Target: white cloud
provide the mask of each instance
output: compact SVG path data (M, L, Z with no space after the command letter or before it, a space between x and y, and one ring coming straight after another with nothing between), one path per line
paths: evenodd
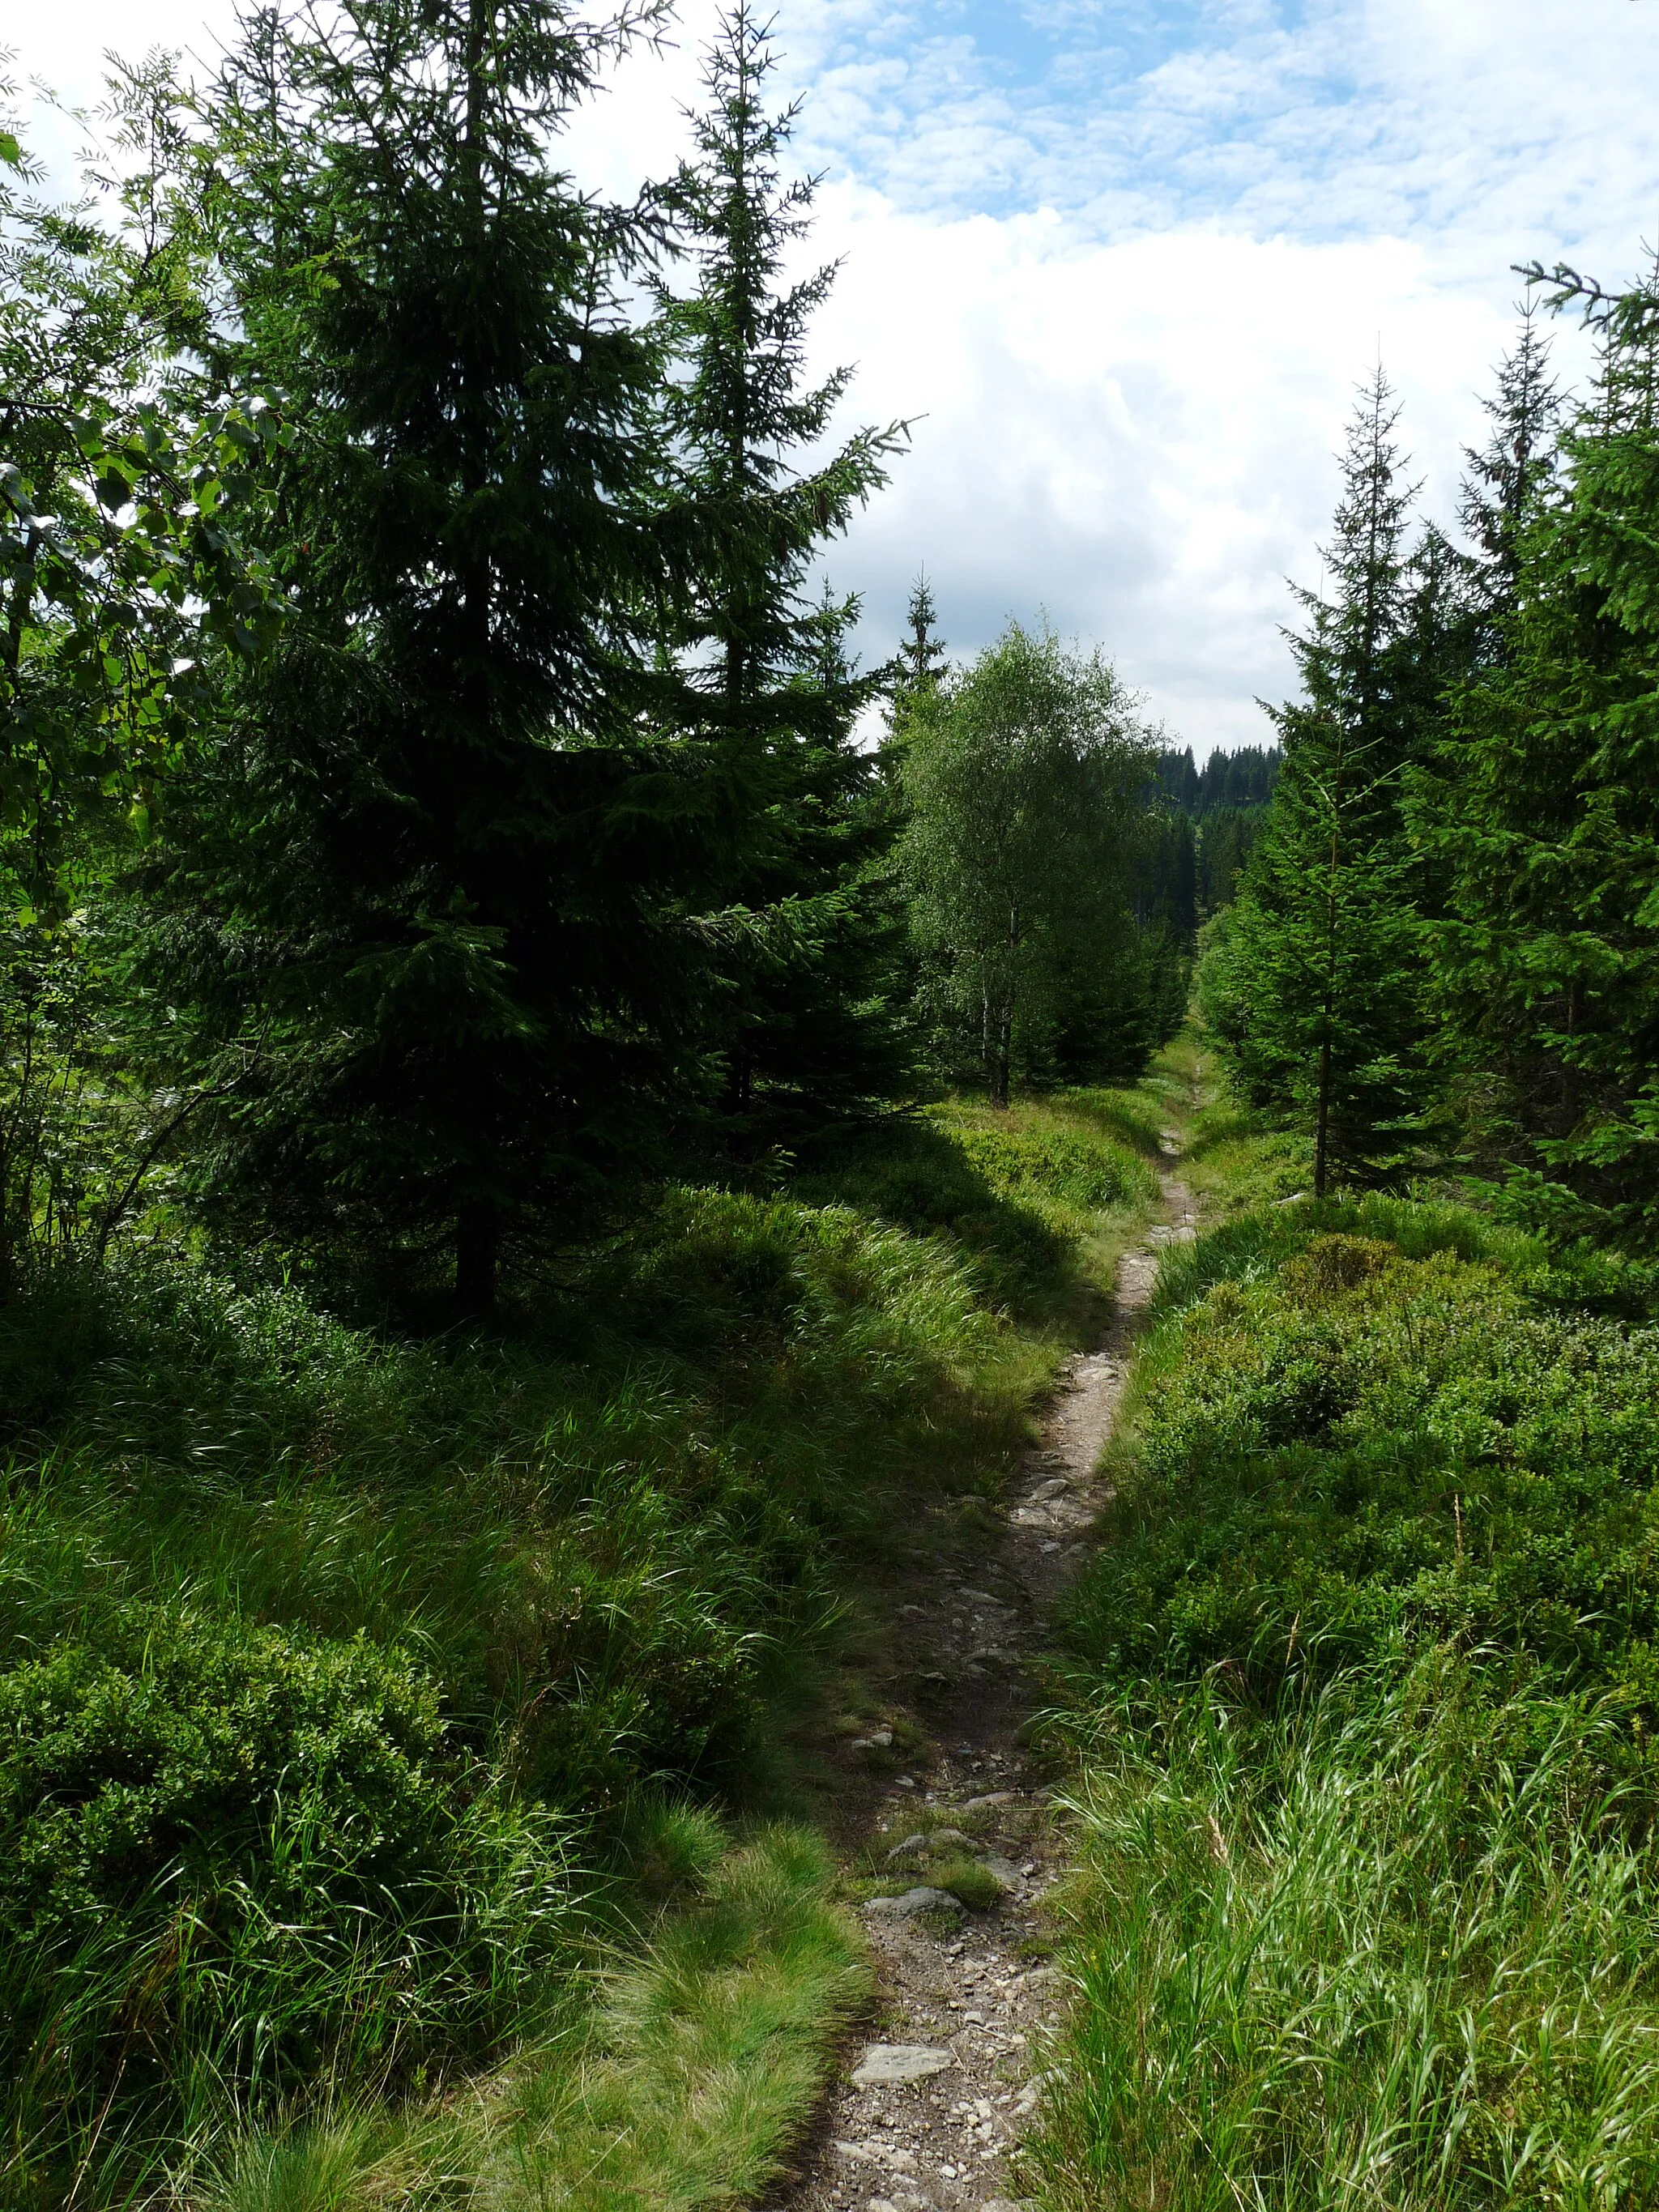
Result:
M1445 297L1429 279L1420 250L1397 241L1314 244L1242 239L1213 229L1104 244L1053 220L921 219L853 188L828 195L823 235L848 255L843 281L821 332L824 356L860 362L854 410L872 420L925 410L910 454L827 565L836 583L867 590L869 649L891 649L911 576L925 562L952 645L970 647L1042 607L1060 630L1103 642L1170 728L1198 746L1260 741L1263 727L1254 698L1285 695L1291 672L1278 626L1291 611L1285 574L1317 582L1316 547L1334 502L1338 447L1355 384L1381 349L1403 397L1416 465L1434 509L1453 510L1460 441L1477 434L1472 398L1507 338L1506 318L1480 301Z
M787 88L808 93L802 160L830 171L817 246L848 259L817 338L822 362L858 362L849 420L920 414L913 451L827 565L838 585L866 592L866 649L884 655L897 635L911 575L926 562L953 646L973 649L1014 612L1103 641L1178 732L1200 747L1261 736L1253 696L1287 688L1285 573L1315 581L1351 392L1380 349L1406 404L1403 431L1433 513L1452 513L1460 445L1480 434L1476 398L1508 340L1514 261L1563 255L1617 277L1659 222L1659 8L1610 0L780 0ZM672 161L714 0L688 0L674 52L632 64L572 135L572 155L593 182L621 192ZM167 43L210 52L204 0L63 0L13 31L24 65L91 98L101 47Z

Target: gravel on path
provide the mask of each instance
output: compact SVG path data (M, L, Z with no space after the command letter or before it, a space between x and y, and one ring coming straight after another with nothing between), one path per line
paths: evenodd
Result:
M1161 1249L1196 1233L1193 1199L1168 1170L1161 1175L1165 1218L1119 1261L1112 1317L1099 1348L1067 1362L1039 1442L1024 1455L999 1536L971 1571L949 1565L905 1594L904 1639L915 1675L930 1686L929 1728L940 1752L922 1772L896 1775L875 1807L870 1846L894 1874L896 1896L863 1908L883 2004L880 2034L855 2046L797 2164L797 2178L773 2198L774 2212L1014 2212L1022 2206L1013 2154L1022 2129L1041 2099L1042 2046L1060 2021L1066 1998L1060 1971L1042 1961L1038 1907L1064 1864L1042 1790L1019 1741L1030 1702L1025 1664L1042 1646L1045 1618L1082 1563L1106 1493L1097 1465L1116 1418L1133 1346L1156 1279ZM976 1857L1001 1884L1001 1899L988 1911L966 1911L927 1880L930 1842L954 1858Z

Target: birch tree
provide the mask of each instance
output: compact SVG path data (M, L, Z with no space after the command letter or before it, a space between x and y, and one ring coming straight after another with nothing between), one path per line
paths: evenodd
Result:
M1153 749L1134 718L1133 700L1104 657L1067 651L1052 634L1014 624L957 679L915 694L901 771L909 811L898 855L915 935L932 972L946 1024L972 1036L991 1103L1006 1108L1016 1057L1039 1051L1084 963L1109 967L1133 927L1126 901L1132 829Z

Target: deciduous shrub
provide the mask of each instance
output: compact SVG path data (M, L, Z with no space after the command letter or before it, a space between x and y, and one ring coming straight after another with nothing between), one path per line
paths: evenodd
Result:
M1115 1679L1189 1680L1218 1664L1267 1701L1290 1672L1350 1664L1399 1639L1488 1649L1571 1688L1628 1684L1634 1744L1654 1729L1644 1650L1659 1629L1659 1330L1537 1308L1515 1275L1449 1243L1410 1257L1389 1239L1303 1227L1299 1236L1274 1230L1249 1262L1200 1287L1230 1255L1203 1253L1189 1266L1193 1296L1166 1319L1145 1356L1135 1462L1121 1487L1113 1531L1073 1610L1073 1637L1088 1668Z
M98 1649L71 1642L0 1677L0 1947L4 1995L0 2061L34 2128L50 2130L55 2111L176 2111L211 2080L216 2094L236 2098L298 2087L332 2061L386 2077L498 2027L519 1978L554 1955L567 1893L556 1828L547 1815L515 1803L450 1740L431 1680L407 1658L359 1638L346 1644L173 1607L141 1606L114 1622Z

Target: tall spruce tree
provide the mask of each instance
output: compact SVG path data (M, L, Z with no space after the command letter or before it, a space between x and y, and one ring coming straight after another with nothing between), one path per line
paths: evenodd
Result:
M1288 635L1302 676L1302 698L1273 711L1284 751L1269 819L1224 930L1216 938L1201 987L1206 1008L1254 1099L1304 1123L1313 1139L1316 1188L1322 1195L1333 1178L1365 1180L1387 1173L1401 1157L1427 1100L1422 1049L1422 969L1411 866L1398 815L1401 773L1419 733L1411 630L1415 606L1407 534L1413 490L1401 483L1394 398L1381 368L1364 389L1349 430L1323 592L1298 591L1308 626Z
M1549 345L1537 326L1537 305L1529 296L1516 346L1498 367L1497 392L1482 403L1491 425L1486 446L1468 449L1459 520L1473 550L1478 594L1489 626L1514 611L1518 592L1524 537L1529 520L1547 495L1556 471L1563 401L1549 370ZM1492 648L1498 649L1500 633L1491 629Z
M1596 387L1553 453L1523 436L1549 422L1533 345L1529 377L1507 372L1498 404L1508 495L1492 566L1510 580L1498 603L1498 651L1460 691L1448 736L1413 795L1417 836L1449 881L1445 915L1434 933L1434 970L1442 1006L1468 1042L1470 1106L1477 1140L1508 1161L1568 1218L1644 1242L1659 1227L1659 708L1654 684L1659 640L1659 279L1609 298L1564 271L1558 298L1583 297L1601 329Z
M797 108L770 109L767 92L777 64L769 27L741 0L724 14L704 59L705 105L690 117L696 148L671 193L697 279L689 294L658 285L665 341L684 372L669 388L672 428L700 527L697 588L678 641L689 659L694 723L716 740L755 795L757 834L743 846L725 887L728 902L757 925L732 936L723 1036L726 1109L741 1118L833 1108L884 1092L899 1076L890 971L892 919L876 911L862 924L871 862L885 834L872 760L857 748L854 726L883 678L855 671L842 647L856 605L812 604L806 586L819 550L881 483L904 428L862 428L825 458L816 454L851 376L842 368L813 386L805 380L808 330L837 275L833 264L789 283L784 264L810 228L816 181L784 173Z
M568 116L639 17L592 28L552 0L344 0L337 8L251 13L199 112L204 219L216 223L230 314L216 343L222 359L256 366L289 394L301 430L280 486L281 556L293 607L279 652L232 692L226 738L179 818L158 899L165 983L197 1057L240 1058L245 1072L198 1173L219 1207L240 1203L291 1235L347 1231L423 1265L448 1249L460 1308L488 1312L507 1243L646 1140L674 1076L702 954L674 915L713 884L711 766L644 743L641 614L674 590L657 426L658 359L621 304L639 235L629 217L576 189L550 155Z

